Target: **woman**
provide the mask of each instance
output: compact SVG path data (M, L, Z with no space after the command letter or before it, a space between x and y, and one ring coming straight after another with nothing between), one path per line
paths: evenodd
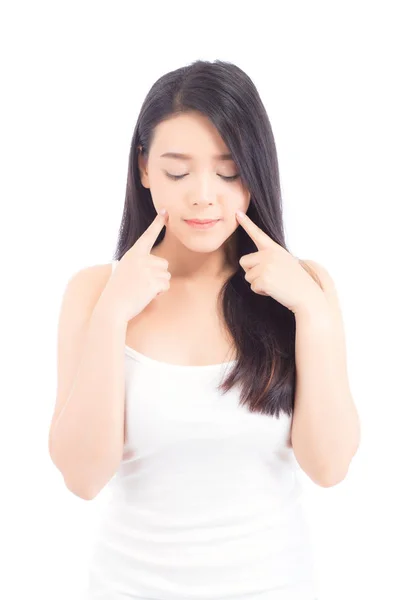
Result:
M343 328L333 282L326 270L313 261L300 261L289 253L285 244L277 154L270 123L256 88L248 76L232 63L199 61L161 76L150 90L141 109L131 145L125 203L116 255L111 265L97 265L78 272L68 283L60 316L58 394L50 438L51 454L69 489L82 498L93 499L107 483L113 493L93 549L87 599L177 600L184 599L314 600L313 557L308 527L302 508L298 464L318 485L329 486L343 479L359 442L358 417L348 388Z

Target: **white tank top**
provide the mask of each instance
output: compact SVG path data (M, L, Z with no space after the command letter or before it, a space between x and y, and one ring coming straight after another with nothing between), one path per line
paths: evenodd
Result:
M313 574L314 559L308 525L301 501L302 487L297 475L299 467L290 444L291 417L282 412L279 418L248 412L248 407L239 406L239 387L235 387L223 395L215 389L225 372L233 366L234 361L206 366L180 366L154 360L125 345L125 440L123 457L119 469L108 485L111 493L91 553L87 600L315 600L316 596Z

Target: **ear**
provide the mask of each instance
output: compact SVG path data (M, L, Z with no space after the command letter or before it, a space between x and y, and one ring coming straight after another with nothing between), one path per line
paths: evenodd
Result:
M138 146L138 166L140 174L141 184L142 182L143 187L148 188L150 187L149 183L149 179L147 169L147 160L144 156L142 146Z

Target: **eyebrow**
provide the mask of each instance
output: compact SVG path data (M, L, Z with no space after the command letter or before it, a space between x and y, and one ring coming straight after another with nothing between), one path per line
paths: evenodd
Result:
M178 159L189 160L193 159L193 157L187 154L172 152L168 152L163 154L159 157L166 157ZM228 153L223 154L215 155L211 158L215 159L220 160L233 160L232 154Z

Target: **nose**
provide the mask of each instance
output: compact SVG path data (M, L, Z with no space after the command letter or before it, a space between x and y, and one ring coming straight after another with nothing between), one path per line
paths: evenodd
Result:
M203 175L205 176L200 177L198 182L196 185L196 191L197 192L193 193L192 203L198 205L205 205L214 204L216 201L216 195L215 182L212 182L212 176Z

